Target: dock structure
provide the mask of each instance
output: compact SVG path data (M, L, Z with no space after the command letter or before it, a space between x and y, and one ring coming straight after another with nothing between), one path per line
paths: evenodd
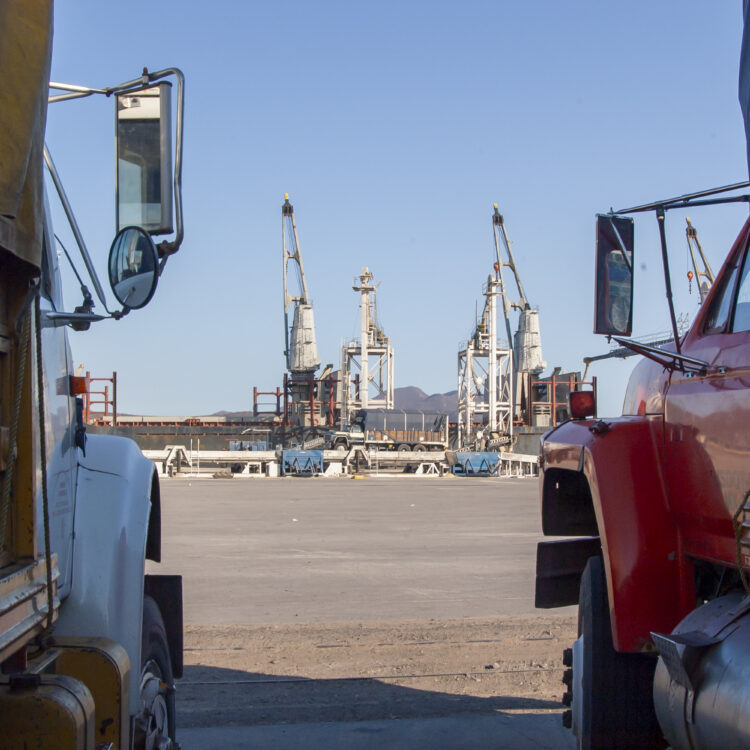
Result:
M406 474L418 476L441 476L445 475L505 477L512 476L535 476L538 472L538 460L536 456L505 452L481 454L481 462L468 461L463 452L445 451L369 451L357 445L349 451L329 450L195 450L183 445L168 445L158 450L143 450L144 455L154 463L160 475L164 477L191 476L253 478L292 476L336 476Z

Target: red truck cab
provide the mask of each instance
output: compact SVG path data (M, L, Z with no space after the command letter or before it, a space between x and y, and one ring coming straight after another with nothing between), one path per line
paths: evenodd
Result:
M659 349L617 339L647 357L636 366L626 392L622 417L611 419L575 418L546 433L541 444L541 498L543 533L566 539L540 542L537 558L537 607L579 604L579 639L563 656L567 667L564 723L573 729L579 748L641 748L660 747L691 748L747 747L750 735L750 600L747 580L750 575L750 305L750 219L744 225L691 328L674 343ZM632 290L621 293L621 277L598 280L597 300L610 314L601 316L608 333L630 334L629 310L619 306ZM609 252L632 254L632 246L618 238Z

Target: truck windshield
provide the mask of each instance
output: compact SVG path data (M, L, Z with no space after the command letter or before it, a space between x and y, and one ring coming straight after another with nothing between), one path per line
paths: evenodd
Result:
M728 321L731 308L731 303L737 275L737 266L735 266L730 274L726 277L721 289L713 299L712 307L707 318L705 331L708 333L715 333L724 330Z
M732 325L732 331L737 332L750 330L750 261L746 253L738 289L734 314Z

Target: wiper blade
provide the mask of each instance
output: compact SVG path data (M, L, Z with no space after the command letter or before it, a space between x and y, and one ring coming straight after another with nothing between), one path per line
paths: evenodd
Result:
M666 350L640 342L619 337L612 337L618 344L635 352L655 362L672 371L677 370L684 372L696 373L704 375L711 371L723 372L725 368L713 367L706 361L679 353Z

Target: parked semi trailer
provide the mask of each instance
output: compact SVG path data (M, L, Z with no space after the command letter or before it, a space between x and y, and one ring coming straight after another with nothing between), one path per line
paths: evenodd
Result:
M361 446L367 449L411 451L442 451L448 447L448 432L449 426L447 414L417 410L389 409L360 409L354 416L349 426L343 430L329 432L325 440L333 449L347 451L356 446Z
M688 331L680 336L671 299L671 281L664 226L670 210L701 207L720 201L749 201L747 181L600 215L597 219L595 330L643 355L627 387L622 417L597 419L594 393L581 391L570 394L572 419L546 433L541 444L541 502L544 534L570 538L543 542L538 547L536 601L540 608L579 604L578 639L564 655L567 710L562 719L573 730L578 748L663 748L701 750L750 747L750 389L750 221L746 221ZM645 261L635 261L633 213L656 214L673 339L661 347L631 341L633 269ZM740 76L740 97L747 124L750 108L749 3L745 3L745 37Z
M161 560L160 486L153 466L129 439L86 434L80 399L85 379L74 376L66 328L85 330L107 318L120 318L150 301L167 258L177 250L183 235L179 193L181 154L182 74L176 69L144 74L122 85L100 89L49 83L53 3L40 0L4 0L0 11L0 399L0 746L13 749L176 748L174 679L182 672L182 594L180 576L145 575L145 560ZM116 104L118 167L118 230L109 255L109 277L118 305L110 309L44 139L48 103L98 94ZM45 189L44 163L81 253L81 303L72 308L63 304L58 256ZM170 124L171 79L178 81L176 140ZM152 235L171 235L175 215L174 237L155 246ZM83 280L87 268L94 295Z

